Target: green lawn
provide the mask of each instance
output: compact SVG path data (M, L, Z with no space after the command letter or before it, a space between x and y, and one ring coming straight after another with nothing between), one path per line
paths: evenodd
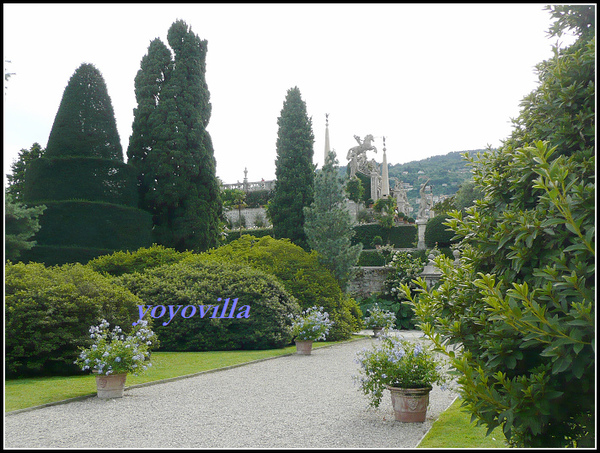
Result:
M128 375L126 386L151 382L249 362L262 359L294 353L296 349L295 344L286 348L269 350L223 351L193 352L152 352L152 366L145 373L138 376ZM80 376L26 378L5 380L5 412L11 411L96 393L95 377L88 375ZM313 348L317 348L335 344L335 342L318 341L313 344ZM355 341L365 336L354 335Z
M505 442L505 437L502 432L501 428L497 428L486 437L487 427L483 426L476 427L475 422L471 423L470 420L471 414L464 412L460 407L461 403L458 398L433 424L430 430L422 440L417 448L508 448Z

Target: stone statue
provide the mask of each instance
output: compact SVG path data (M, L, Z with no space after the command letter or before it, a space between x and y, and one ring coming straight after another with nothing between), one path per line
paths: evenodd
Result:
M426 218L426 210L429 208L429 204L427 196L425 193L425 189L430 180L429 178L425 183L421 185L419 193L420 195L420 201L418 215L417 219L422 219Z
M367 161L366 152L370 150L377 152L377 148L371 144L374 140L373 136L370 134L366 136L361 143L360 137L356 135L354 137L359 144L349 150L347 156L347 160L350 161L350 177L354 176L358 170L366 174L370 166Z

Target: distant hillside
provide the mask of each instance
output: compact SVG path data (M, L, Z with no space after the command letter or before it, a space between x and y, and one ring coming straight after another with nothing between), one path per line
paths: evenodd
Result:
M429 178L434 198L454 195L463 181L471 179L472 175L470 169L462 155L466 153L473 155L481 151L486 151L485 150L476 150L453 152L443 155L429 157L425 159L401 164L389 164L388 170L391 181L390 188L394 188L394 183L392 178L396 178L405 184L409 184L413 190L408 190L407 195L410 202L416 212L418 205L415 200L419 197L419 186ZM346 165L340 168L340 175L346 175Z

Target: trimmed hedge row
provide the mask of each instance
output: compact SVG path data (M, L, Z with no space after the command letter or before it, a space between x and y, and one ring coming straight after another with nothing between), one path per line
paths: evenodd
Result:
M178 314L171 319L168 307L164 316L155 320L154 330L160 341L159 351L195 351L281 348L292 342L290 315L299 313L300 309L295 299L288 294L277 279L265 273L240 264L207 262L197 255L176 264L150 269L145 272L126 274L116 280L142 299L146 306L174 306L171 310L185 310L186 318ZM199 305L219 306L218 310L202 307L208 311L201 318ZM230 299L226 313L222 318L225 299ZM236 298L237 309L229 313Z
M39 244L21 255L23 261L43 262L47 265L63 264L67 262L79 262L84 263L97 256L117 250L135 250L152 244L151 232L152 218L150 213L136 208L102 202L82 201L73 200L69 201L44 201L47 208L39 219L41 227L34 237Z
M89 337L89 327L96 324L103 318L114 324L120 325L127 334L139 313L137 305L143 303L136 296L107 278L80 264L73 264L48 268L39 263L24 264L7 262L5 266L5 361L7 377L43 375L65 375L82 373L72 362L77 358L79 346L89 347L92 341Z
M128 164L111 159L88 157L43 157L32 161L27 167L27 182L24 186L24 200L28 202L37 202L41 200L61 200L82 199L94 201L100 201L134 207L138 206L137 178L135 169Z
M355 234L352 240L352 245L362 243L365 248L371 248L373 240L376 236L380 236L383 240L384 244L389 243L396 248L410 248L416 246L417 238L417 229L416 225L407 225L397 226L387 229L378 224L366 224L364 225L356 225L354 228Z

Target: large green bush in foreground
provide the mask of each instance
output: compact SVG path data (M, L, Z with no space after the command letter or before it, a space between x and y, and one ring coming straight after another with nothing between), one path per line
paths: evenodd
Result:
M333 341L347 339L358 329L361 316L358 306L354 300L344 295L332 274L320 263L316 252L309 253L286 239L277 240L269 236L258 238L249 235L245 235L229 244L202 254L203 259L214 261L228 261L248 265L254 268L262 270L277 277L283 284L287 291L296 298L301 308L305 309L314 306L322 306L334 322L327 339Z
M195 255L178 264L166 265L139 273L126 274L116 279L142 299L146 311L149 305L166 307L166 314L154 321L154 329L160 341L160 351L193 351L278 348L288 345L292 339L290 330L291 322L289 315L299 313L299 305L273 276L240 264L230 263L207 262ZM234 299L238 299L233 318L220 318L224 301L230 299L228 307L232 307ZM219 310L213 319L213 309L201 318L198 305L220 305ZM195 305L195 315L190 307L186 312L187 319L180 315L187 305ZM171 319L168 306L173 306L173 311L178 313ZM250 306L247 318L243 316L244 306ZM144 317L150 319L150 311ZM161 308L155 314L160 314Z
M50 267L46 268L41 263L17 264L7 262L5 266L5 364L8 377L31 375L73 374L80 372L73 362L78 354L78 346L90 346L89 327L98 323L104 317L112 324L118 324L127 332L137 317L139 299L122 287L114 284L111 280L79 264Z
M485 195L464 213L454 212L448 224L460 237L461 265L456 267L449 258L439 257L436 261L443 274L440 287L427 292L424 283L415 308L424 332L453 359L453 365L460 373L458 381L464 404L477 420L491 430L500 425L511 446L534 448L593 447L595 442L596 387L595 338L595 67L594 6L552 6L558 27L577 28L581 37L572 47L556 51L555 57L538 65L540 86L524 99L514 132L499 150L482 153L471 159L476 185ZM460 344L460 354L453 349Z

